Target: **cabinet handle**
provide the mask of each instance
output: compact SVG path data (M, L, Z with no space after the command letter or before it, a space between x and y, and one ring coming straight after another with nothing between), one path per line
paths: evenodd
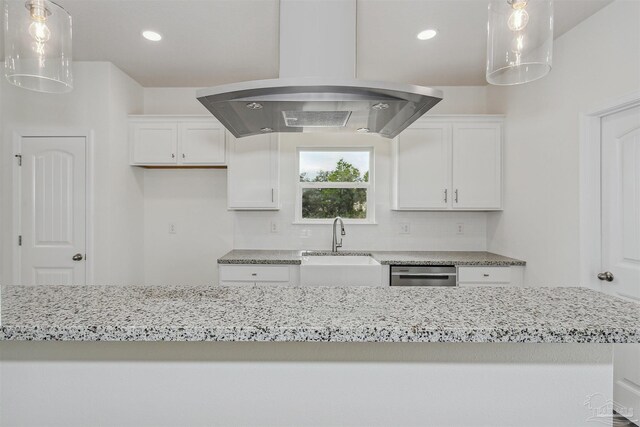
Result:
M444 191L444 203L447 203L448 199L448 191L446 188Z
M486 274L483 274L484 277L488 277L491 275L484 273Z
M271 200L273 204L274 201L274 190L272 187L271 192Z
M171 155L171 158L175 158L175 154L173 152Z
M250 275L254 276L257 276L257 273L253 273Z
M184 160L186 157L186 156L183 152L182 157Z
M455 195L455 203L458 203L458 189L456 189L454 193Z

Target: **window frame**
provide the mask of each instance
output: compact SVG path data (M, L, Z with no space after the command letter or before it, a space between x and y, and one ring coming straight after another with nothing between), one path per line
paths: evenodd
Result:
M295 169L296 188L295 217L294 224L332 224L334 219L330 218L321 219L303 218L302 213L302 194L304 189L313 188L362 188L366 189L366 207L367 217L363 219L343 218L345 224L376 224L375 219L375 151L373 146L340 146L338 147L298 146L296 150ZM365 183L349 182L300 182L300 156L302 152L369 152L369 181Z

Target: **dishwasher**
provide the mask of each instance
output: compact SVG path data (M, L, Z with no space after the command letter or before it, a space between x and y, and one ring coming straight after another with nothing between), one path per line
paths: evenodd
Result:
M457 286L456 273L456 266L391 266L390 271L390 286L413 286L436 287L453 287Z

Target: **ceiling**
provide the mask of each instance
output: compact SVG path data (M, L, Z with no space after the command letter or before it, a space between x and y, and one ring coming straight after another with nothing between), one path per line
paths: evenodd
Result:
M111 61L144 86L199 87L256 79L274 78L278 76L279 0L56 0L73 15L74 47L74 61ZM488 0L357 0L357 76L362 79L401 82L432 86L485 84L486 21ZM561 35L613 0L555 0L555 37ZM431 26L440 30L437 37L428 41L416 40L416 33ZM155 43L143 39L139 34L147 28L163 34L163 41ZM0 50L4 44L0 37Z

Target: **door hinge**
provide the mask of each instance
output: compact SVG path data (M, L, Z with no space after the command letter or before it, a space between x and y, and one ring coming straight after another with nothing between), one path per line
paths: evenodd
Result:
M18 237L18 246L22 246L22 237L20 234Z
M22 166L22 155L20 154L16 154L15 157L16 157L18 161L18 165L21 166Z

